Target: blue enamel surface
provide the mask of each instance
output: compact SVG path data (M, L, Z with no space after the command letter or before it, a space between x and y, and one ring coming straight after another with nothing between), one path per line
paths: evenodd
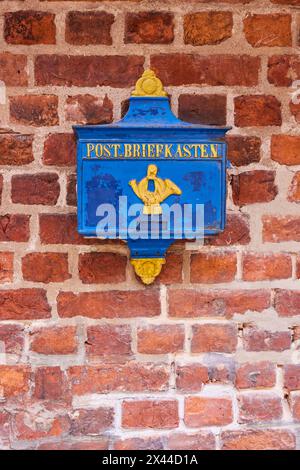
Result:
M182 190L182 194L169 196L164 202L169 205L176 203L180 205L192 203L204 204L204 215L205 235L215 235L225 228L226 178L226 145L224 140L228 127L200 126L184 122L176 118L171 112L168 98L151 98L131 97L128 114L119 122L107 125L85 126L73 126L77 139L77 164L78 230L82 235L91 237L96 236L96 226L100 219L96 214L97 207L104 203L113 204L118 212L124 210L118 206L119 196L127 196L128 205L141 202L128 184L131 179L141 180L147 174L147 168L150 163L156 164L159 170L158 177L172 180ZM171 236L170 240L128 240L128 244L133 257L162 257L170 244L178 235L175 228L170 221ZM126 155L124 144L139 144L141 150L143 144L168 144L171 153L166 157L162 154L154 158L146 151L145 156L138 158ZM204 145L205 149L211 144L217 149L217 157L210 154L205 158L191 157L186 154L179 155L176 151L178 145L188 144L190 149L197 145ZM118 221L111 237L125 238L124 228L118 225ZM101 153L106 145L110 150L110 156ZM118 155L112 151L114 144L118 144ZM87 143L92 150L88 156Z

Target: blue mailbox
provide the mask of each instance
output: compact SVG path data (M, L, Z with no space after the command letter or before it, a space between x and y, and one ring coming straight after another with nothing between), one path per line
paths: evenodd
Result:
M172 114L169 101L161 82L151 70L147 70L138 81L130 99L129 109L125 117L119 122L107 125L73 126L78 140L77 151L78 232L84 236L126 240L131 253L131 261L136 273L146 284L150 284L160 272L165 260L166 249L177 239L197 239L217 234L225 228L226 208L226 170L227 166L225 134L231 128L196 125L181 121Z

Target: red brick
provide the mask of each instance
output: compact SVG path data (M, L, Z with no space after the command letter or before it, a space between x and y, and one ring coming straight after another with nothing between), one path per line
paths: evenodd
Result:
M233 290L229 291L224 290L218 291L199 291L191 289L171 289L169 292L169 313L171 317L211 317L226 317L230 318L233 314L238 313L242 314L248 311L262 311L270 306L270 293L265 290L245 290L237 291Z
M166 262L163 266L160 274L156 280L156 284L173 284L182 282L183 258L182 254L172 253L167 253L166 258Z
M30 288L21 288L23 289L9 290L4 290L0 291L0 320L26 320L47 318L51 317L50 313L51 310L46 297L46 291L42 289Z
M72 326L67 326L63 327L47 327L41 328L31 331L30 336L31 341L30 344L30 350L40 354L48 355L57 354L72 354L77 352L77 343L76 328Z
M124 282L126 279L127 256L114 253L102 252L92 252L88 253L83 253L79 255L79 277L84 284L101 283L113 283Z
M4 36L7 43L12 44L22 44L26 45L41 44L55 44L56 29L55 24L55 15L49 12L33 11L20 11L5 13L4 20L5 18L4 27Z
M287 14L248 14L244 20L244 31L246 39L253 47L260 47L265 46L269 47L276 46L292 46L291 21L291 15Z
M43 158L43 164L47 165L64 166L71 166L75 165L76 159L76 141L74 135L70 134L61 133L59 134L49 134L45 141L44 147Z
M226 95L215 95L211 94L201 95L184 94L179 96L178 107L178 117L183 120L188 122L211 125L226 125Z
M292 264L290 255L281 253L275 254L245 253L243 256L243 279L246 281L260 281L265 280L286 279L291 277L292 273Z
M114 444L114 450L161 450L165 448L163 444L162 439L153 437L154 438L142 438L135 437L131 438L120 439L116 440Z
M129 355L132 353L131 348L131 330L129 325L98 325L96 326L89 326L87 329L86 351L89 356L99 356L122 355Z
M300 421L300 397L298 394L297 396L293 396L291 402L291 407L293 418L296 421Z
M66 25L65 38L67 43L79 45L99 44L110 45L112 44L111 27L114 22L114 15L107 13L104 11L87 11L83 12L77 11L71 11L67 14L66 21Z
M29 229L29 224L30 216L23 214L8 214L0 216L0 242L27 242L30 234Z
M11 414L4 410L0 412L0 445L2 450L6 448L4 446L8 446L7 448L9 448L10 439L11 435Z
M30 370L27 366L12 366L0 365L0 382L1 396L5 398L14 397L20 395L24 396L29 390Z
M232 36L233 20L231 12L221 11L211 11L207 12L202 12L189 14L184 17L184 40L185 44L190 44L196 46L218 44L231 37Z
M11 96L9 100L10 114L10 118L11 122L19 124L37 126L53 126L59 124L58 109L58 97L53 95L19 95L17 96Z
M67 175L67 192L66 201L67 205L72 206L77 206L77 187L76 189L77 181L77 175L75 174L70 174L72 175Z
M0 349L1 353L5 353L7 355L11 355L18 360L21 356L24 346L24 327L14 324L2 324L0 327Z
M111 100L106 95L102 96L95 96L88 94L82 95L68 96L66 100L65 108L66 120L80 124L106 124L112 122L113 114L113 105Z
M211 383L222 384L230 384L234 383L235 377L235 372L236 366L233 357L229 357L225 355L218 354L214 354L208 355L206 357L203 361L208 369L209 380Z
M300 390L300 364L288 364L284 366L284 387L288 389L288 391L295 390Z
M300 0L271 0L272 3L286 5L299 6L300 4Z
M25 165L30 163L34 160L32 148L33 136L28 135L9 133L0 134L0 165Z
M273 135L271 141L271 156L272 160L276 161L281 164L288 165L296 165L300 164L300 136L296 136L280 134L278 135Z
M265 330L250 326L243 329L243 337L244 347L246 351L283 351L291 348L291 331L276 331L276 332Z
M35 61L35 75L36 85L43 86L49 85L60 86L85 86L89 87L100 86L108 86L122 88L133 86L143 71L144 57L135 55L121 56L116 55L110 56L91 56L69 55L39 55Z
M168 437L167 448L171 450L215 450L216 448L215 436L210 432L201 431L194 434L174 433Z
M291 202L300 202L300 172L296 172L293 177L293 178L289 187L288 196L288 200Z
M222 446L222 450L295 450L295 436L291 431L279 429L265 429L261 430L258 429L254 430L225 431L221 434Z
M14 271L13 266L14 254L10 252L0 252L0 283L12 282L13 280L13 273Z
M73 394L78 395L82 395L90 393L109 393L110 391L129 392L141 392L162 391L168 389L169 383L169 371L165 364L138 363L130 362L126 364L102 364L99 366L73 366L69 368L68 373L69 381L71 384Z
M257 127L270 126L280 126L282 122L281 113L281 103L275 96L269 95L243 95L234 98L235 115L234 118L235 125L239 127L246 127L253 126Z
M8 52L0 53L0 80L4 82L6 86L26 86L28 83L27 56L23 55L18 55L12 54Z
M203 384L207 383L209 379L208 375L208 371L207 367L201 365L195 364L191 364L187 365L178 365L176 368L176 387L179 391L184 392L199 392L202 388Z
M83 436L96 436L100 434L111 427L113 423L114 415L113 408L106 408L102 408L94 409L83 409L74 411L71 417L71 421L70 434L76 436L82 435Z
M26 280L45 283L54 282L63 282L71 277L68 270L68 257L67 253L54 253L29 253L22 258L22 268L23 278Z
M266 394L252 393L250 394L240 395L238 399L239 407L239 423L261 423L270 422L278 420L282 417L282 406L280 397L270 393Z
M259 137L251 136L227 135L226 139L228 146L228 158L231 164L235 166L241 166L248 165L252 163L260 162L260 154L261 140Z
M174 353L182 351L184 346L185 333L183 325L151 325L138 328L137 335L137 349L139 353L150 354L163 354Z
M143 400L139 401L124 401L122 405L122 428L146 428L169 429L176 428L179 422L178 413L178 403L174 400L165 400L161 401L149 400Z
M60 191L60 186L58 180L58 175L54 173L41 173L37 174L33 174L13 175L11 181L11 197L13 203L28 204L55 205L58 199Z
M214 252L212 253L202 253L192 254L191 259L191 283L221 283L230 282L235 279L236 271L236 253L222 253Z
M294 117L296 122L299 123L300 123L300 104L295 102L294 104L292 101L290 101L289 106L289 108L291 113ZM298 91L296 97L297 101L299 101L299 93Z
M191 397L187 397L185 400L185 415L184 419L186 426L190 427L211 426L223 426L231 423L233 419L232 410L232 404L231 399L225 398Z
M80 315L92 318L118 318L143 317L152 317L160 314L159 292L156 290L144 290L140 291L122 291L84 292L77 294L70 292L61 292L58 296L58 308L59 316L68 318Z
M275 294L274 305L277 312L279 316L287 317L296 315L300 315L300 292L296 291L281 289L276 289Z
M292 241L300 241L300 218L296 216L277 216L267 215L262 217L263 227L263 242L269 242L274 243Z
M209 238L205 243L206 245L217 246L242 245L246 245L250 242L249 219L247 215L243 215L231 213L227 213L227 220L225 230L220 234L216 236Z
M40 367L36 369L35 374L35 379L34 398L41 400L59 400L60 398L64 398L64 394L63 373L59 366L54 367Z
M248 363L240 364L238 368L237 368L235 385L238 389L257 388L267 388L274 387L276 383L276 368L274 364L270 362L266 361L262 361L255 363Z
M258 74L260 67L260 59L257 57L252 57L245 55L208 55L186 54L175 53L169 54L152 55L151 59L151 67L161 79L165 86L175 86L199 84L203 84L215 86L255 86L258 82Z
M39 446L34 450L92 450L109 450L109 441L107 437L103 437L96 440L84 440L76 442L70 440L66 441L60 439L59 442L48 442L37 445Z
M276 175L274 171L258 170L249 171L232 176L231 183L233 200L236 205L241 206L249 204L268 202L272 201L276 196L278 192L277 186L274 183Z
M291 86L294 80L300 79L300 65L299 56L295 55L275 55L268 58L268 81L272 84L276 86Z
M125 19L125 32L124 41L125 43L148 44L168 44L173 42L174 36L174 31L173 14L165 12L144 11L146 12L131 13L127 13Z
M45 413L44 410L37 410L35 408L20 412L15 415L15 419L14 428L17 439L22 441L27 440L36 440L51 437L58 437L69 431L70 424L67 416L63 415L59 415L55 416Z
M237 346L237 328L235 325L221 324L204 324L202 325L193 325L192 330L193 337L192 335L191 349L192 353L209 352L223 352L227 353L235 351Z
M300 278L300 256L298 255L296 259L296 276L299 280Z

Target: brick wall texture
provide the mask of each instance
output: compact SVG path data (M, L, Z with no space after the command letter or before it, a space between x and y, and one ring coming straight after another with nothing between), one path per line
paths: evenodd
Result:
M0 5L0 191L0 448L8 449L296 449L300 434L300 108L295 91L300 88L300 0L137 0L127 1L1 0ZM74 123L109 123L121 117L136 79L151 66L166 85L175 114L190 122L234 126L228 137L230 168L228 180L228 220L225 232L201 246L194 243L177 243L172 247L160 279L147 289L137 280L129 264L127 244L84 239L76 232L76 183Z

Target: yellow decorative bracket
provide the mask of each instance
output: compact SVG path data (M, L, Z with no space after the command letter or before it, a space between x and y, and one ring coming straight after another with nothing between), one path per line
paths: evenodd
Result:
M139 258L130 260L135 270L136 274L140 277L144 284L148 285L151 284L160 273L163 265L166 262L164 258Z
M166 97L167 93L164 90L162 83L159 78L157 78L154 71L150 70L146 70L143 74L141 78L136 82L135 89L132 93L132 96L142 97L143 96L154 97L152 96L161 97Z

